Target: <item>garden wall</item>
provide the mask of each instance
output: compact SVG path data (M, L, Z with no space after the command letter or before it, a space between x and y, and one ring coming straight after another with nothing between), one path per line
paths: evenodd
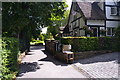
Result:
M65 62L65 54L61 51L62 50L63 50L63 47L58 46L59 44L66 45L70 44L72 48L71 50L74 54L74 60L80 59L87 58L101 54L109 53L113 51L114 51L115 47L115 39L111 37L70 37L72 38L68 37L63 37L65 38L61 38L61 42L54 40L49 40L45 41L45 50L49 53L50 53L56 58L60 60ZM62 49L60 50L57 49L59 49L61 48Z
M51 55L55 55L56 51L56 43L55 42L57 41L53 40L46 40L45 43L45 50L51 54Z
M47 51L49 53L53 56L55 56L53 57L63 62L67 62L65 60L65 53L64 55L60 49L62 47L58 46L60 44L58 40L46 40L45 43L45 51Z
M98 55L107 53L111 53L113 51L107 50L103 50L99 51L90 51L78 52L74 52L74 60L83 59L91 57Z

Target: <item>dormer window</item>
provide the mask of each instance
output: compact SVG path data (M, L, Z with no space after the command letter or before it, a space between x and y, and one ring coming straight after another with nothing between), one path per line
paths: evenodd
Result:
M117 7L111 7L111 15L117 15Z

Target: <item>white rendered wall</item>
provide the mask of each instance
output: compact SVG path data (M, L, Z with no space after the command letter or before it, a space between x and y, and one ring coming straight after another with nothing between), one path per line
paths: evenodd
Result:
M107 19L120 19L120 16L117 16L111 15L111 7L106 6L106 15Z
M106 27L118 27L119 24L120 26L120 21L106 21Z
M104 27L104 20L87 20L87 25L103 25Z
M105 4L108 5L115 5L114 2L116 0L105 0Z

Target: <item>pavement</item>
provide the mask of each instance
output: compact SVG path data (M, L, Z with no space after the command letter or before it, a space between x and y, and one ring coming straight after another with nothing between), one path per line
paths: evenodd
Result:
M73 67L73 65L67 64L62 63L53 58L51 55L44 53L44 47L42 46L31 46L31 52L29 52L23 60L21 65L20 66L20 71L18 76L17 77L18 80L21 78L21 79L24 78L86 78L86 76L85 76L80 72Z
M107 78L113 80L117 78L120 78L120 63L118 59L120 59L119 56L120 53L119 52L109 53L85 59L80 59L76 61L72 64L66 64L58 61L52 57L49 53L45 53L44 50L44 46L31 46L31 52L29 52L23 60L21 65L20 66L20 72L18 76L17 77L18 80L21 79L25 78L29 78L29 79L30 80L30 78L53 78L65 78L65 79L67 78L74 79L74 80L78 78L84 79L91 78Z
M81 72L86 76L89 78L120 78L120 72L119 74L120 70L120 64L119 64L120 62L118 62L118 59L120 59L119 54L120 54L119 52L115 52L113 53L109 53L101 55L100 55L93 57L90 58L77 60L76 63L73 64L73 67L77 69L77 70Z

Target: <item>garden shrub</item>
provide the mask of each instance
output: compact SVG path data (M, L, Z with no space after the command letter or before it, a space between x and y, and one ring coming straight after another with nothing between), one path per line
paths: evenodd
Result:
M39 38L41 41L44 41L44 37L42 33L41 35L40 33Z
M2 37L2 55L1 53L2 61L2 70L1 68L2 76L2 80L12 80L12 79L17 72L18 68L17 58L18 56L19 49L18 44L18 40L14 38L8 38L4 37L3 39Z
M85 51L89 51L104 50L112 50L113 48L113 46L112 46L114 43L115 42L113 38L111 37L80 37L74 38L76 37L70 38L71 37L66 38L68 37L64 38L64 36L61 40L61 43L64 44L71 44L72 46L72 51L76 52Z
M116 50L119 51L120 51L120 26L118 26L115 31L116 44Z

